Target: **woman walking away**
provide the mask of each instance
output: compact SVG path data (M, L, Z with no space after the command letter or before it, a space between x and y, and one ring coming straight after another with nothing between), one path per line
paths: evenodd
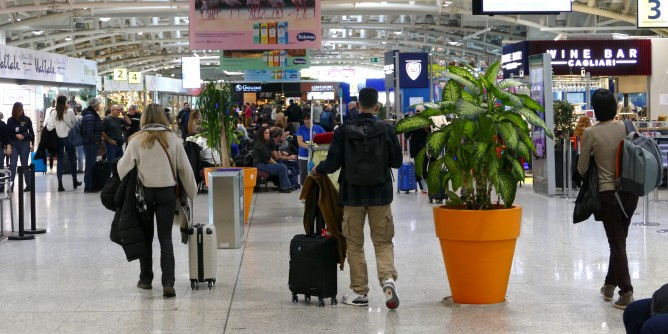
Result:
M590 159L594 159L598 167L600 211L604 229L609 243L610 255L608 269L603 286L600 291L605 301L613 300L615 288L619 286L619 298L614 304L615 308L624 309L634 301L633 296L633 289L629 272L626 244L630 222L638 202L638 196L625 192L618 192L623 208L615 197L615 171L617 147L626 135L626 128L622 122L614 120L616 113L617 103L613 92L606 89L598 89L593 93L591 101L593 106L596 118L600 122L595 125L585 129L582 138L582 147L577 169L580 175L585 175L590 163Z
M142 115L140 123L142 130L130 137L125 153L119 161L117 167L119 176L122 180L133 168L137 167L137 176L144 188L146 205L150 221L142 222L148 254L140 257L140 273L137 287L144 289L151 289L153 276L151 247L154 233L153 217L155 217L157 228L157 234L160 245L160 263L162 274L163 297L174 297L175 267L172 239L172 231L176 198L175 187L179 179L188 198L192 200L197 192L197 188L192 170L180 138L169 129L169 125L162 107L156 104L151 104Z
M29 117L25 116L22 102L17 102L13 104L12 115L8 120L7 125L10 136L10 145L6 148L10 155L10 162L11 180L13 185L15 177L17 164L19 157L22 166L28 166L29 155L34 149L34 133L31 121ZM32 191L32 186L29 173L24 173L24 177L26 185L24 191Z
M64 168L64 152L66 151L72 177L74 190L82 184L77 180L76 161L76 149L69 141L68 136L70 129L73 128L77 121L75 113L72 109L67 109L67 96L58 96L55 109L52 109L47 120L47 129L52 131L55 127L58 138L57 159L57 168L58 192L65 191L62 181L62 177Z

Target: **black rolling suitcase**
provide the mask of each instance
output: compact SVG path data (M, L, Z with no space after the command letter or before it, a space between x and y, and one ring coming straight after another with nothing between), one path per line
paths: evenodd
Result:
M290 254L289 287L292 294L293 303L298 301L297 295L301 294L305 295L305 300L309 301L312 296L317 296L321 307L325 305L325 298L331 298L331 305L337 304L336 293L337 295L337 279L338 243L335 238L325 237L318 234L301 234L295 236L290 243Z
M317 296L320 308L325 305L324 298L331 298L331 305L337 304L337 267L339 258L338 247L338 242L336 238L322 236L321 232L325 226L324 219L318 207L312 218L314 222L313 231L305 231L316 233L299 234L294 236L290 244L289 288L292 293L292 302L298 302L298 294L305 294L305 300L310 301L311 296ZM313 195L313 202L317 204L317 195Z

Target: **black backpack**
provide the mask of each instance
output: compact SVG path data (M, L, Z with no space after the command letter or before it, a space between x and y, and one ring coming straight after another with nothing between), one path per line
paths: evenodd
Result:
M346 180L349 184L359 186L374 186L382 184L387 181L388 158L387 139L387 133L385 124L374 119L357 119L345 124L345 130L344 163Z

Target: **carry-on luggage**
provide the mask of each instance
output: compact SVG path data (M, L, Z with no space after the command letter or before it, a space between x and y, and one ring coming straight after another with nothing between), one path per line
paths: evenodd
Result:
M417 186L415 170L414 166L412 162L404 162L398 171L397 193L404 191L407 193L412 190L415 190L417 193Z
M191 287L194 290L200 283L207 282L209 290L216 284L217 264L217 249L216 245L217 239L215 226L211 224L194 224L188 231L189 236L188 240L189 260L189 267Z
M111 177L111 164L105 160L100 160L95 163L93 171L93 189L98 190L102 189L107 182Z
M431 203L442 204L444 200L447 200L447 196L444 189L440 189L439 191L433 192L429 188L428 193L429 203Z
M34 159L36 152L31 152L31 160L32 162L35 166L35 173L42 172L42 173L46 173L46 167L45 160L43 159Z
M325 221L317 207L314 219L314 233L300 234L294 236L290 244L289 280L288 284L291 292L293 302L298 302L297 294L304 294L306 301L310 301L311 296L317 296L320 308L325 305L324 298L331 298L331 305L337 305L337 266L339 258L337 238L323 236L320 232L325 229Z
M290 244L290 254L289 287L292 294L292 301L297 303L298 299L297 294L305 294L305 301L310 301L311 296L318 296L318 305L321 307L325 305L324 298L331 298L331 305L337 304L336 293L337 295L337 264L339 256L338 251L338 243L336 239L332 237L325 237L317 233L295 235Z

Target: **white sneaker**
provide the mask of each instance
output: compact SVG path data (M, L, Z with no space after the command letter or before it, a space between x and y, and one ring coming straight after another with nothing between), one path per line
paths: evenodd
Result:
M397 294L394 279L389 278L384 281L382 285L383 289L386 299L386 308L393 310L399 307L399 298Z
M368 299L367 295L360 295L354 292L350 292L352 293L347 294L342 298L342 302L345 304L356 306L368 306Z

